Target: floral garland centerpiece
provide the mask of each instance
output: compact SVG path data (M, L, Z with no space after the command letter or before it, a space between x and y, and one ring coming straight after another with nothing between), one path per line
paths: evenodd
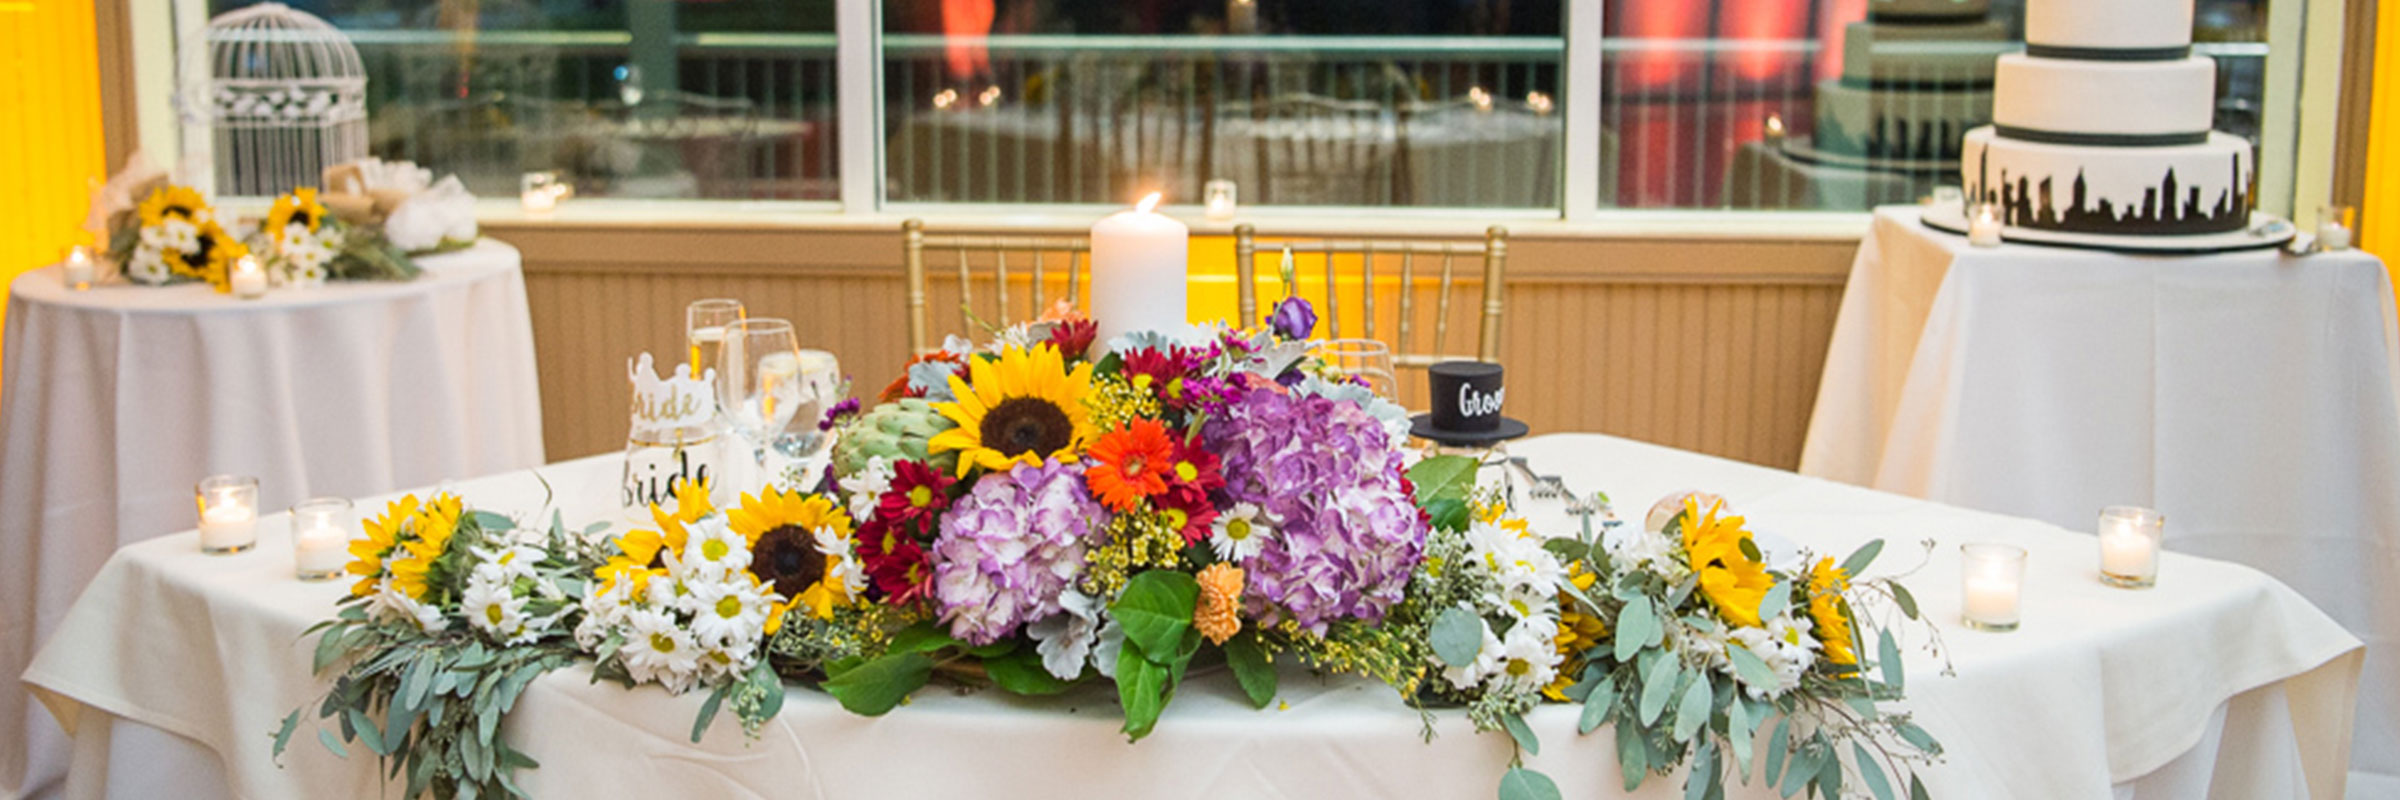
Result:
M113 262L122 266L124 276L139 284L156 286L174 283L206 282L219 294L231 292L230 274L234 263L249 252L247 246L225 229L214 209L200 192L190 187L170 184L161 177L143 192L137 205L108 216L108 255Z

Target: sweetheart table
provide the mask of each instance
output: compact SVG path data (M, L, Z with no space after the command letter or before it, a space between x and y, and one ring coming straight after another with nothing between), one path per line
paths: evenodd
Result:
M1941 798L2342 797L2360 643L2286 587L2247 567L2167 553L2156 589L2126 592L2099 584L2091 539L2037 522L1969 511L1610 437L1556 434L1515 443L1511 451L1574 486L1633 502L1696 486L1724 494L1763 535L1838 554L1876 536L1891 541L1880 564L1906 570L1924 539L1934 540L1929 563L1904 579L1945 643L1949 675L1919 626L1907 652L1908 707L1949 752L1925 777ZM616 796L633 787L674 796L1135 797L1489 797L1510 753L1505 736L1474 735L1462 712L1436 712L1431 742L1421 740L1420 718L1380 683L1286 675L1278 705L1252 711L1226 674L1193 680L1148 740L1124 744L1112 695L1104 687L1041 700L930 687L884 718L856 718L816 691L794 688L781 714L750 741L726 715L695 746L688 737L703 695L595 683L584 665L533 682L502 734L544 765L517 777L536 797ZM279 767L270 757L270 734L286 712L318 697L304 628L331 614L346 585L293 581L287 518L262 520L262 547L239 556L201 556L191 531L128 546L109 562L23 677L76 740L72 795L286 798L374 795L378 787L372 757L335 758L301 733ZM532 518L551 500L570 524L614 518L619 456L602 456L453 484L470 506ZM2031 551L2023 629L2002 635L1960 627L1957 544L1969 540L2011 542ZM1575 737L1579 708L1560 704L1527 716L1546 746L1531 761L1575 797L1612 795L1620 784L1608 731ZM1568 518L1556 501L1534 501L1527 510L1538 529L1560 530ZM1679 780L1651 780L1640 797L1679 797ZM1755 785L1734 796L1773 797Z
M259 300L239 301L194 283L160 288L105 286L81 293L66 290L56 266L25 273L10 285L0 396L0 578L0 674L20 673L90 579L119 547L194 525L193 483L212 473L258 476L262 512L317 495L352 496L533 466L544 462L531 326L518 252L488 238L466 250L420 259L426 274L408 283L346 283L276 291ZM67 742L23 690L0 688L0 796L41 793L56 786L67 766Z

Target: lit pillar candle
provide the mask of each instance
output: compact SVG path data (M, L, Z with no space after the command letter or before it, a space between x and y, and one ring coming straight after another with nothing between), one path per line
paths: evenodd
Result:
M87 247L78 245L70 248L62 264L62 280L71 290L82 291L90 289L95 277L94 265Z
M1967 627L1989 631L2011 631L2018 627L2021 615L2022 584L2026 553L2022 548L2007 545L1978 543L1962 545L1962 617Z
M267 275L255 256L242 256L233 266L229 279L231 291L237 297L243 299L256 299L263 296L267 290Z
M194 488L200 514L198 534L203 552L218 555L236 553L250 549L256 541L255 532L258 484L256 478L228 475L218 475L205 479Z
M353 522L350 517L351 501L340 498L314 498L295 505L290 511L294 543L295 575L302 581L316 581L329 579L344 572L348 562L349 531Z
M2151 509L2126 506L2114 506L2103 510L2098 523L2098 542L2100 549L2102 578L2105 583L2125 588L2145 588L2155 585L2160 551L2163 545L2164 516Z
M1186 298L1188 227L1153 210L1161 195L1152 192L1135 208L1102 219L1091 228L1090 312L1097 328L1096 341L1104 345L1115 337L1136 330L1155 330L1179 336L1188 328Z

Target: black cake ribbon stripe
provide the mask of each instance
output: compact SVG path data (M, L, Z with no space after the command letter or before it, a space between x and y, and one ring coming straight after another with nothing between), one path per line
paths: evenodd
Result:
M2028 43L2025 51L2027 55L2042 58L2068 60L2119 62L2141 62L2180 61L2190 58L2192 50L2189 46L2154 48L2114 48L2059 46Z
M2013 140L2037 143L2076 146L2119 147L2161 147L2205 144L2208 140L2211 132L2147 134L2126 134L2059 132L2025 128L2007 125L1994 125L1997 135Z

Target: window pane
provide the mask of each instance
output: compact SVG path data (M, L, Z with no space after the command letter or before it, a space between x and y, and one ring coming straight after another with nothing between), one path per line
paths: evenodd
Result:
M1991 121L1991 64L2002 54L2022 50L2024 0L1993 0L1985 17L1904 24L1866 23L1867 0L1606 0L1599 205L1604 208L1771 208L1860 211L1879 204L1915 202L1942 185L1957 186L1959 141L1966 130ZM2194 51L2218 59L2218 129L2250 137L2258 136L2265 61L2265 0L2199 0Z
M835 196L833 0L541 0L300 0L288 4L322 17L351 36L367 69L371 153L458 174L479 196L514 196L525 171L557 170L582 196L732 199L829 199ZM247 0L210 0L212 14L250 4Z
M1173 203L1198 203L1206 180L1234 180L1242 204L1309 206L1556 208L1561 154L1562 0L894 0L885 4L886 196L893 202L1036 203L1123 203L1155 189Z

